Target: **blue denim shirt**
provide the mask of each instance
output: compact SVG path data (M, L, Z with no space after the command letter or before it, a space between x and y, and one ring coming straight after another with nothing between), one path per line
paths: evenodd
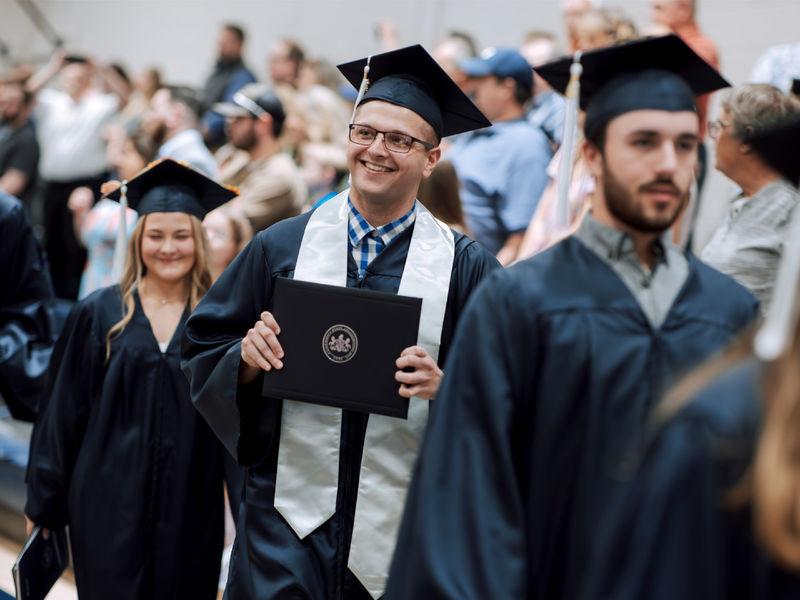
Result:
M453 163L460 181L462 203L467 226L473 237L495 255L501 249L510 234L522 232L526 229L548 180L546 169L552 157L552 152L545 134L524 119L496 122L492 127L459 136L446 157Z

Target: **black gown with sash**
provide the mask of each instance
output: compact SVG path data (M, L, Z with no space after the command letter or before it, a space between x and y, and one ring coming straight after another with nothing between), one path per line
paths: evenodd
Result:
M752 359L741 362L716 379L670 420L658 427L646 447L633 479L627 500L621 503L610 521L616 525L603 537L607 542L602 553L597 556L587 582L584 598L627 600L646 598L653 600L787 600L800 598L800 572L791 572L771 559L755 538L750 505L731 502L731 492L746 477L753 461L763 415L764 365Z
M464 600L494 598L577 599L593 553L606 547L599 529L618 493L620 470L624 471L628 452L643 440L648 413L663 391L675 378L723 347L757 315L757 301L740 285L689 256L689 275L661 327L653 329L633 295L612 269L574 236L544 252L489 277L474 296L460 323L410 489L385 598L443 598Z
M183 344L184 370L190 378L193 402L237 460L248 468L226 594L228 599L314 599L369 598L367 592L347 568L363 444L367 422L366 415L344 410L342 422L336 515L301 541L273 505L274 497L282 401L261 397L262 375L250 386L237 385L241 339L259 318L262 311L271 309L275 278L292 276L309 213L279 223L260 233L218 279L187 322ZM481 280L500 264L488 251L462 234L455 233L455 256L442 334L439 361L441 365L449 350L455 325L471 293ZM398 235L369 266L364 277L359 279L355 262L348 251L347 286L394 293L398 290L414 226Z
M161 352L137 296L133 319L113 341L110 357L106 363L106 333L123 315L119 288L115 286L98 290L74 306L54 351L42 413L34 428L27 476L28 490L26 513L35 523L54 529L69 525L77 588L81 600L216 599L224 528L222 460L224 449L192 405L186 379L180 369L180 339L188 313L184 314L165 353Z

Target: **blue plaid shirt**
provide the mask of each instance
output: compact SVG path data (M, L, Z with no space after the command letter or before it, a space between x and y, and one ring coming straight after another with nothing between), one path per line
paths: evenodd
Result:
M350 250L358 268L359 278L364 277L367 267L386 247L390 242L414 223L416 214L416 201L409 212L394 221L377 228L370 225L354 206L348 197L347 202L350 213L349 217L348 234Z

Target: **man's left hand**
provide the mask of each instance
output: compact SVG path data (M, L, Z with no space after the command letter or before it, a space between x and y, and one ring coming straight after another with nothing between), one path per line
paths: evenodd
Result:
M428 400L432 399L435 395L442 379L443 373L429 354L421 346L412 346L403 350L400 356L396 361L396 365L399 370L395 373L395 378L401 385L399 391L400 396L407 398L414 396ZM406 372L407 368L412 370Z

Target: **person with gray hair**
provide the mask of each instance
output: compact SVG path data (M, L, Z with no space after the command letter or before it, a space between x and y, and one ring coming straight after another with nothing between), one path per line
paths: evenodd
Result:
M771 300L777 269L785 244L788 224L800 198L797 191L750 143L751 139L788 121L800 117L800 101L767 84L749 84L734 90L723 103L720 118L710 125L710 133L717 146L716 168L740 186L742 192L731 204L724 220L702 252L701 259L720 271L731 276L751 291L760 300L762 311L766 310Z

